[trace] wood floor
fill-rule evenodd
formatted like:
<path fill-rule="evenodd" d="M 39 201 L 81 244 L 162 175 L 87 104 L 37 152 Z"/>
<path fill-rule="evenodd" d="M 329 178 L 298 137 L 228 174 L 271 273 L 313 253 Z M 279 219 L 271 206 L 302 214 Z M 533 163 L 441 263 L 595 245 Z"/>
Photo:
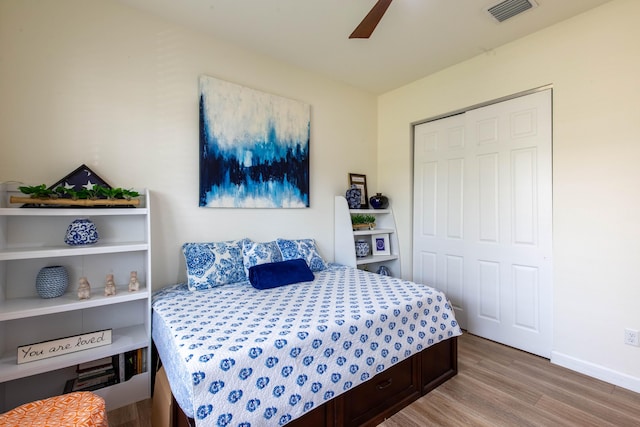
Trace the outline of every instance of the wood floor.
<path fill-rule="evenodd" d="M 551 364 L 547 360 L 465 333 L 459 340 L 459 371 L 458 375 L 382 423 L 379 427 L 457 426 L 599 426 L 640 426 L 640 394 L 629 391 Z M 150 416 L 151 401 L 147 400 L 108 413 L 110 427 L 151 427 Z"/>
<path fill-rule="evenodd" d="M 551 364 L 548 360 L 465 333 L 459 340 L 459 371 L 458 375 L 382 423 L 382 427 L 441 426 L 612 426 L 640 426 L 640 394 L 597 380 Z"/>
<path fill-rule="evenodd" d="M 107 417 L 108 417 L 109 427 L 152 427 L 151 420 L 151 414 L 152 400 L 148 399 L 143 401 L 108 412 Z M 164 426 L 154 426 L 157 427 L 166 427 Z"/>

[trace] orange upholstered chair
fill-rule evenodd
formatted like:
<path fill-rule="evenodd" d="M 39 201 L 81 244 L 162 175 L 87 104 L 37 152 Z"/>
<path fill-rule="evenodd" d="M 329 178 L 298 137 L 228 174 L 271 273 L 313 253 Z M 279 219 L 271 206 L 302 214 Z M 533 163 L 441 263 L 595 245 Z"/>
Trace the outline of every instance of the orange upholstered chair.
<path fill-rule="evenodd" d="M 37 427 L 108 427 L 104 398 L 90 392 L 74 392 L 24 404 L 0 415 L 0 427 L 28 426 Z"/>

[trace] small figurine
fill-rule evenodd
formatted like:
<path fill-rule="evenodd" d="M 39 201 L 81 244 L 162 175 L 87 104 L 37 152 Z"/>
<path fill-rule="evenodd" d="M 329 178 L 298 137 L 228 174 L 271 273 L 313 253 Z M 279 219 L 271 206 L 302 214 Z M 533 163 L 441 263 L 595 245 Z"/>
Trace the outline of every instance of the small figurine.
<path fill-rule="evenodd" d="M 130 278 L 128 288 L 129 292 L 131 292 L 138 291 L 140 286 L 137 275 L 137 271 L 131 271 L 130 276 Z"/>
<path fill-rule="evenodd" d="M 106 281 L 104 293 L 105 296 L 109 296 L 116 295 L 116 287 L 113 274 L 108 274 L 106 277 Z"/>
<path fill-rule="evenodd" d="M 90 285 L 86 277 L 80 277 L 79 281 L 78 294 L 78 298 L 81 300 L 85 299 L 89 299 L 91 295 L 90 294 L 91 290 L 90 289 Z"/>

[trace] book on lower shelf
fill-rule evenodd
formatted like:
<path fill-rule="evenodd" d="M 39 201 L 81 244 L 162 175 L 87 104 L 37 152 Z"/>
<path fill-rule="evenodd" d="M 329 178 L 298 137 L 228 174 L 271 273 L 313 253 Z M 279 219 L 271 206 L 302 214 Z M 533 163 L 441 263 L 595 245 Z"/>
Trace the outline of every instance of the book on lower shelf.
<path fill-rule="evenodd" d="M 65 386 L 64 393 L 67 393 L 79 391 L 91 391 L 119 383 L 116 373 L 112 371 L 110 373 L 106 373 L 103 375 L 87 378 L 79 378 L 68 380 Z"/>
<path fill-rule="evenodd" d="M 132 377 L 140 373 L 145 372 L 147 368 L 146 363 L 147 348 L 140 348 L 100 359 L 77 365 L 76 370 L 76 378 L 71 379 L 66 382 L 63 392 L 68 393 L 78 391 L 91 391 L 128 381 Z"/>

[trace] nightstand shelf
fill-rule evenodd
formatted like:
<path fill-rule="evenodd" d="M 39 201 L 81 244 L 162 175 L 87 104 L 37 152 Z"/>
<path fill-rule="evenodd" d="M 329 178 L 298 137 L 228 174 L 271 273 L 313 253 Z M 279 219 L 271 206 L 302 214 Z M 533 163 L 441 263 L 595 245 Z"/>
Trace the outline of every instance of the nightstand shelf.
<path fill-rule="evenodd" d="M 389 228 L 376 228 L 372 230 L 367 229 L 365 230 L 354 230 L 353 233 L 354 236 L 368 236 L 376 234 L 384 234 L 384 233 L 388 234 L 395 233 L 395 229 Z"/>
<path fill-rule="evenodd" d="M 392 209 L 349 209 L 346 199 L 341 196 L 335 196 L 334 209 L 335 219 L 334 232 L 334 259 L 336 263 L 365 269 L 375 272 L 379 266 L 384 265 L 390 269 L 392 274 L 399 276 L 401 272 L 399 248 L 395 222 Z M 351 215 L 364 214 L 376 216 L 376 229 L 352 230 Z M 373 254 L 375 236 L 387 235 L 388 239 L 388 254 Z M 355 249 L 356 240 L 366 240 L 372 249 L 369 255 L 365 257 L 357 257 Z"/>
<path fill-rule="evenodd" d="M 366 265 L 375 263 L 379 263 L 398 260 L 399 257 L 396 255 L 370 255 L 365 257 L 356 257 L 356 265 L 360 266 L 361 265 Z"/>

